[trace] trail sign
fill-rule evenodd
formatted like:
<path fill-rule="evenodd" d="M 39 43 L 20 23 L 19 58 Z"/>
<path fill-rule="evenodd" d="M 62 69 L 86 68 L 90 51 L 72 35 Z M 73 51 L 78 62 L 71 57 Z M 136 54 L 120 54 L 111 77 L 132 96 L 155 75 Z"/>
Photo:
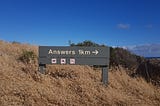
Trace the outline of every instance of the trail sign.
<path fill-rule="evenodd" d="M 46 66 L 46 64 L 61 64 L 80 65 L 96 65 L 103 66 L 103 72 L 101 73 L 104 73 L 103 75 L 104 77 L 104 74 L 107 76 L 108 75 L 106 67 L 110 66 L 109 65 L 109 47 L 89 47 L 73 46 L 74 47 L 66 46 L 39 46 L 39 62 L 40 72 L 44 73 L 44 70 L 43 70 Z M 106 84 L 107 82 L 107 78 L 103 77 L 103 79 L 101 79 L 105 81 Z M 104 69 L 106 69 L 106 73 L 104 70 Z"/>

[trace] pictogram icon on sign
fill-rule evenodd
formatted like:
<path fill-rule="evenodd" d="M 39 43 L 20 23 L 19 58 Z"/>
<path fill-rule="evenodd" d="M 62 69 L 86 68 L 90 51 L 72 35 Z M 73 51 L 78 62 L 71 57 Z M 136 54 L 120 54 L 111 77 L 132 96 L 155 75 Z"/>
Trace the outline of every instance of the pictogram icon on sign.
<path fill-rule="evenodd" d="M 70 64 L 75 64 L 75 59 L 70 59 Z"/>
<path fill-rule="evenodd" d="M 66 59 L 62 58 L 61 60 L 61 64 L 66 64 Z"/>
<path fill-rule="evenodd" d="M 51 61 L 52 64 L 56 64 L 57 63 L 57 59 L 56 58 L 52 58 Z"/>

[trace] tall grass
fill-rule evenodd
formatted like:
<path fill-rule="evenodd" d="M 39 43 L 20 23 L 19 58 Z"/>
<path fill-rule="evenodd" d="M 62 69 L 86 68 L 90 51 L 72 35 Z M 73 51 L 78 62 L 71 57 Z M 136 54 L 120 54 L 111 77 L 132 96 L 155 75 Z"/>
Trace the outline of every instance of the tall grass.
<path fill-rule="evenodd" d="M 68 65 L 47 65 L 47 74 L 45 75 L 38 72 L 38 65 L 37 61 L 31 64 L 27 64 L 18 60 L 19 56 L 23 53 L 23 49 L 30 51 L 32 51 L 37 55 L 38 47 L 25 44 L 13 44 L 1 41 L 0 42 L 0 53 L 2 54 L 0 57 L 0 106 L 7 106 L 11 105 L 16 106 L 52 106 L 56 105 L 61 106 L 71 105 L 80 106 L 84 105 L 99 106 L 99 105 L 106 106 L 108 105 L 113 106 L 124 106 L 128 105 L 137 106 L 156 106 L 160 105 L 160 89 L 152 84 L 148 83 L 143 79 L 139 77 L 140 78 L 132 78 L 126 73 L 127 69 L 120 67 L 111 67 L 109 74 L 109 86 L 104 86 L 101 82 L 101 70 L 97 69 L 98 70 L 92 68 L 88 66 L 82 66 L 76 65 L 72 66 Z"/>

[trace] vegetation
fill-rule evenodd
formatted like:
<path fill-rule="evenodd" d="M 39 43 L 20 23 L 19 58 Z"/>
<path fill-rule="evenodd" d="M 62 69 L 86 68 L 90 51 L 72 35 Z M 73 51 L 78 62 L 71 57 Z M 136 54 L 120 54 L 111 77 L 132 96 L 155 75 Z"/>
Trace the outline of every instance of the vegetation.
<path fill-rule="evenodd" d="M 24 62 L 18 62 L 17 57 L 21 54 L 28 54 L 21 51 L 33 51 L 37 56 L 38 52 L 38 48 L 30 45 L 17 44 L 16 47 L 13 43 L 0 42 L 0 51 L 4 54 L 0 56 L 0 68 L 1 66 L 0 75 L 0 106 L 56 106 L 54 105 L 63 106 L 69 105 L 74 106 L 84 106 L 88 105 L 95 106 L 133 106 L 131 105 L 140 106 L 160 106 L 160 88 L 159 88 L 151 83 L 147 83 L 143 78 L 139 77 L 134 77 L 136 78 L 131 77 L 126 73 L 129 69 L 124 68 L 120 66 L 111 67 L 109 73 L 109 83 L 107 87 L 103 85 L 100 81 L 101 81 L 101 69 L 93 70 L 90 66 L 86 66 L 72 65 L 74 66 L 66 65 L 48 65 L 46 71 L 47 71 L 46 75 L 42 74 L 38 72 L 38 65 L 37 61 L 36 61 L 29 65 Z"/>
<path fill-rule="evenodd" d="M 111 50 L 110 55 L 111 53 L 110 57 L 111 55 L 110 61 L 110 65 L 115 66 L 121 65 L 122 66 L 129 69 L 133 70 L 137 68 L 138 65 L 139 67 L 139 65 L 144 59 L 144 58 L 131 53 L 128 51 L 122 48 L 114 48 L 110 47 L 110 52 Z"/>
<path fill-rule="evenodd" d="M 34 62 L 37 56 L 36 55 L 33 51 L 29 51 L 23 50 L 23 52 L 19 58 L 19 60 L 21 60 L 23 62 L 29 64 L 27 63 L 31 63 Z"/>
<path fill-rule="evenodd" d="M 90 46 L 94 47 L 101 46 L 106 46 L 102 44 L 102 45 L 96 43 L 89 40 L 85 40 L 85 41 L 75 44 L 76 43 L 70 43 L 70 46 Z"/>
<path fill-rule="evenodd" d="M 110 65 L 114 67 L 114 66 L 118 66 L 120 65 L 126 68 L 133 69 L 137 68 L 135 67 L 138 66 L 140 64 L 143 59 L 143 58 L 134 54 L 133 54 L 126 50 L 122 48 L 118 48 L 118 47 L 116 48 L 110 47 Z M 74 44 L 76 43 L 71 43 L 70 46 L 86 46 L 99 47 L 97 46 L 103 47 L 107 45 L 101 45 L 88 40 L 87 40 L 85 41 L 84 41 L 80 43 Z"/>
<path fill-rule="evenodd" d="M 14 41 L 13 40 L 12 44 L 22 44 L 20 42 Z"/>
<path fill-rule="evenodd" d="M 116 48 L 110 47 L 110 67 L 114 67 L 121 66 L 127 69 L 130 69 L 127 72 L 129 75 L 133 77 L 140 76 L 146 79 L 146 81 L 154 83 L 156 85 L 160 85 L 160 76 L 159 71 L 160 69 L 159 60 L 156 60 L 159 62 L 156 62 L 152 60 L 148 60 L 144 58 L 134 54 L 129 51 L 122 48 L 118 48 L 118 47 Z M 75 44 L 73 43 L 69 46 L 94 46 L 92 47 L 101 46 L 105 46 L 107 45 L 102 45 L 95 43 L 91 41 L 85 41 L 83 42 Z"/>

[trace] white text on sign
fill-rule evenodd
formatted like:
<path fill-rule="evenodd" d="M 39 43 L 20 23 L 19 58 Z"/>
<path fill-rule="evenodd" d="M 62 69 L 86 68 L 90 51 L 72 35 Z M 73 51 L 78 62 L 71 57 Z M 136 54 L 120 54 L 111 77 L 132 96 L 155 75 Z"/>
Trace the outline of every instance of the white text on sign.
<path fill-rule="evenodd" d="M 72 50 L 65 50 L 67 51 L 61 50 L 54 50 L 50 49 L 48 53 L 48 54 L 57 55 L 75 55 L 75 51 L 74 50 L 70 51 Z"/>
<path fill-rule="evenodd" d="M 54 50 L 50 49 L 48 52 L 48 54 L 55 55 L 76 55 L 76 53 L 79 55 L 91 55 L 92 54 L 96 55 L 100 52 L 97 50 L 92 51 L 80 49 L 76 52 L 75 50 Z"/>

